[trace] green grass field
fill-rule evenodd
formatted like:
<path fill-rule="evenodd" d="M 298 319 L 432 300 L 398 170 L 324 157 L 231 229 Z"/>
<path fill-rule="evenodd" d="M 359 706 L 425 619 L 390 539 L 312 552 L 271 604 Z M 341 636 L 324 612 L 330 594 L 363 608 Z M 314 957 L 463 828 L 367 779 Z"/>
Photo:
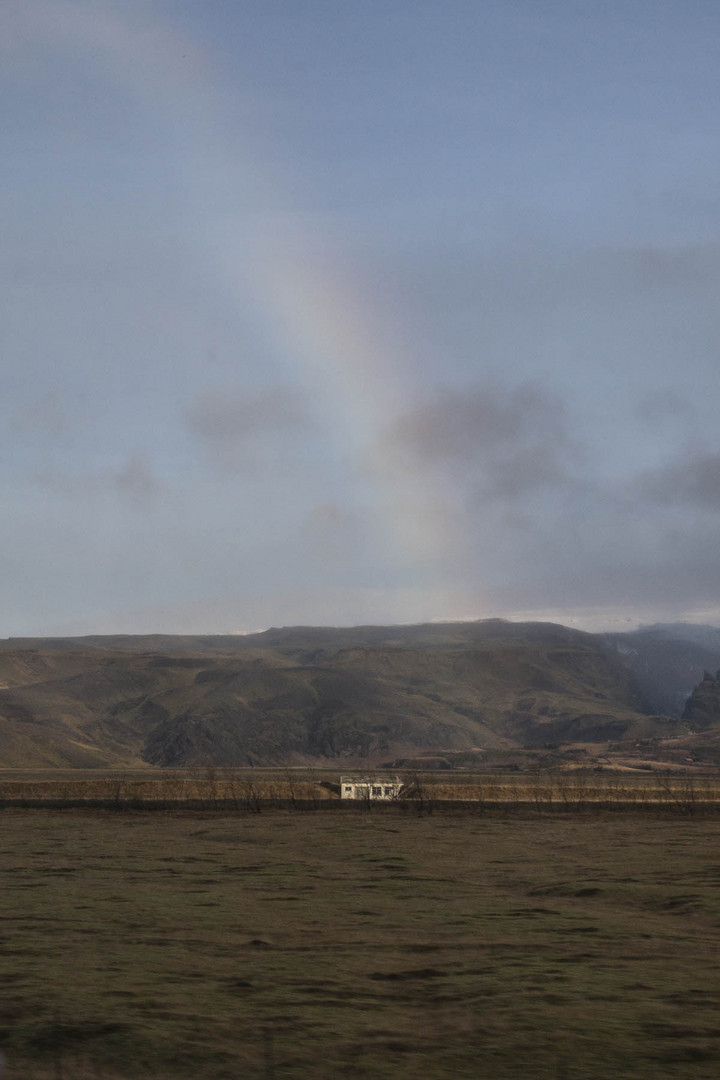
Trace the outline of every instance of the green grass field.
<path fill-rule="evenodd" d="M 0 973 L 0 1047 L 9 1060 L 5 1080 L 270 1078 L 470 1078 L 512 1080 L 539 1078 L 715 1079 L 720 1069 L 720 973 L 720 820 L 701 817 L 617 813 L 516 818 L 449 812 L 427 816 L 389 806 L 366 813 L 265 813 L 257 815 L 6 809 L 0 813 Z"/>

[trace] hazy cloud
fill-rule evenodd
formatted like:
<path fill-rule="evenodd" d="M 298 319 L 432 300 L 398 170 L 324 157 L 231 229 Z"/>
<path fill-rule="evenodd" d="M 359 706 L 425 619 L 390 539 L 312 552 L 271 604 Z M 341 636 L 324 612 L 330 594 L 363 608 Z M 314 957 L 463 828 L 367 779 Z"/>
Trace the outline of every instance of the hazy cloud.
<path fill-rule="evenodd" d="M 10 425 L 12 432 L 18 435 L 34 437 L 52 442 L 63 442 L 68 439 L 72 426 L 68 413 L 60 401 L 57 391 L 50 390 L 40 396 L 15 414 Z"/>
<path fill-rule="evenodd" d="M 120 624 L 137 629 L 253 629 L 271 622 L 364 621 L 580 610 L 636 605 L 660 614 L 720 605 L 716 518 L 720 505 L 720 453 L 712 440 L 720 401 L 720 203 L 720 129 L 708 104 L 720 95 L 715 7 L 658 5 L 462 4 L 452 20 L 440 0 L 417 5 L 174 4 L 152 0 L 5 0 L 0 81 L 9 109 L 4 132 L 2 207 L 7 223 L 0 256 L 4 309 L 0 553 L 6 633 L 44 632 L 61 618 L 84 630 Z"/>
<path fill-rule="evenodd" d="M 432 401 L 399 418 L 388 438 L 388 448 L 409 468 L 439 467 L 448 471 L 481 498 L 512 500 L 528 492 L 557 485 L 567 478 L 569 461 L 573 453 L 563 403 L 555 396 L 536 385 L 529 383 L 511 389 L 495 386 L 473 386 L 464 391 L 444 391 Z"/>
<path fill-rule="evenodd" d="M 683 504 L 701 509 L 716 511 L 720 510 L 720 451 L 695 455 L 657 470 L 648 473 L 637 481 L 636 490 L 640 497 L 658 504 Z"/>
<path fill-rule="evenodd" d="M 208 441 L 222 443 L 242 443 L 253 437 L 298 430 L 308 426 L 309 420 L 303 401 L 298 393 L 287 387 L 267 387 L 253 392 L 242 392 L 234 388 L 220 387 L 197 394 L 187 412 L 187 423 L 190 431 Z"/>
<path fill-rule="evenodd" d="M 118 491 L 141 503 L 146 503 L 156 497 L 161 490 L 161 486 L 155 475 L 149 458 L 143 454 L 136 453 L 131 455 L 126 462 L 114 475 L 114 481 Z"/>
<path fill-rule="evenodd" d="M 133 452 L 117 465 L 87 470 L 64 468 L 56 464 L 37 469 L 30 474 L 33 485 L 48 495 L 60 500 L 68 499 L 79 505 L 83 503 L 96 504 L 100 501 L 109 499 L 117 503 L 134 504 L 139 511 L 154 503 L 163 490 L 165 486 L 157 476 L 150 457 L 142 452 Z"/>
<path fill-rule="evenodd" d="M 327 558 L 338 559 L 347 554 L 349 549 L 354 547 L 357 541 L 359 523 L 356 517 L 334 502 L 327 502 L 313 508 L 304 519 L 301 529 L 309 540 L 314 556 L 321 559 Z"/>
<path fill-rule="evenodd" d="M 638 420 L 652 427 L 691 423 L 699 415 L 696 407 L 687 396 L 673 389 L 664 389 L 648 395 L 641 400 L 636 407 L 635 414 Z"/>
<path fill-rule="evenodd" d="M 236 388 L 219 386 L 199 393 L 190 404 L 185 416 L 186 428 L 203 446 L 213 462 L 222 469 L 232 472 L 275 462 L 279 458 L 288 458 L 287 442 L 297 442 L 298 437 L 313 430 L 313 422 L 304 400 L 299 392 L 290 387 L 270 386 L 256 390 L 244 392 Z"/>

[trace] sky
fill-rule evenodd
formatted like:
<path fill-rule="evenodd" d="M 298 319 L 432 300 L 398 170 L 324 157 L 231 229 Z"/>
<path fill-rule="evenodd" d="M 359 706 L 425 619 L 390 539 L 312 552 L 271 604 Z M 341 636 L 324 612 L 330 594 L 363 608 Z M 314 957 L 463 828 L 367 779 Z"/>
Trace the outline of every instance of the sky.
<path fill-rule="evenodd" d="M 5 0 L 0 28 L 0 89 L 3 105 L 1 212 L 2 356 L 0 511 L 1 635 L 246 632 L 279 625 L 384 623 L 473 618 L 550 619 L 583 629 L 625 629 L 662 619 L 720 623 L 720 7 L 712 0 L 368 0 L 362 5 L 306 0 Z"/>

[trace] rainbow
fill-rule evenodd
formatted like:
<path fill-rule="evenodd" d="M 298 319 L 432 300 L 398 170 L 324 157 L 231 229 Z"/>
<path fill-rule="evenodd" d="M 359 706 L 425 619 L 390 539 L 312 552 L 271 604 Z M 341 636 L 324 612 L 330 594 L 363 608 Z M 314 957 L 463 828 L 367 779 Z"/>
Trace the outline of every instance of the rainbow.
<path fill-rule="evenodd" d="M 438 477 L 408 468 L 387 437 L 394 419 L 404 410 L 414 387 L 412 362 L 391 325 L 362 298 L 361 291 L 351 279 L 339 282 L 336 273 L 308 255 L 322 247 L 322 238 L 299 227 L 276 176 L 268 176 L 256 163 L 262 159 L 262 133 L 254 130 L 249 108 L 243 155 L 234 154 L 224 115 L 226 96 L 208 57 L 148 3 L 106 6 L 95 0 L 11 0 L 5 18 L 11 50 L 23 47 L 73 50 L 143 109 L 171 125 L 179 112 L 196 135 L 183 146 L 181 163 L 198 223 L 207 222 L 206 207 L 228 205 L 222 235 L 199 238 L 199 248 L 212 252 L 217 265 L 209 268 L 235 301 L 251 299 L 262 312 L 268 335 L 295 364 L 299 380 L 325 405 L 339 454 L 348 455 L 365 478 L 374 530 L 386 537 L 388 551 L 436 591 L 454 563 L 467 565 L 471 558 L 461 503 Z M 283 231 L 246 219 L 228 199 L 239 187 L 251 205 L 260 193 L 273 192 L 273 204 L 287 209 Z"/>

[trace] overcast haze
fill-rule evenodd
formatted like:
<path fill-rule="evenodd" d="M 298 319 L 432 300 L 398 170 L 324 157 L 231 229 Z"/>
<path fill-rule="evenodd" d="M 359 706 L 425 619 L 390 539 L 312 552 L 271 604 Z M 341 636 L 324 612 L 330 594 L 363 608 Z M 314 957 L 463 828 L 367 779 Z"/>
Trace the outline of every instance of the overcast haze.
<path fill-rule="evenodd" d="M 296 623 L 344 624 L 483 617 L 550 618 L 584 628 L 624 628 L 659 619 L 720 620 L 720 304 L 720 8 L 714 0 L 370 0 L 362 5 L 292 0 L 6 0 L 0 22 L 3 135 L 2 526 L 0 537 L 4 635 L 244 631 Z"/>

